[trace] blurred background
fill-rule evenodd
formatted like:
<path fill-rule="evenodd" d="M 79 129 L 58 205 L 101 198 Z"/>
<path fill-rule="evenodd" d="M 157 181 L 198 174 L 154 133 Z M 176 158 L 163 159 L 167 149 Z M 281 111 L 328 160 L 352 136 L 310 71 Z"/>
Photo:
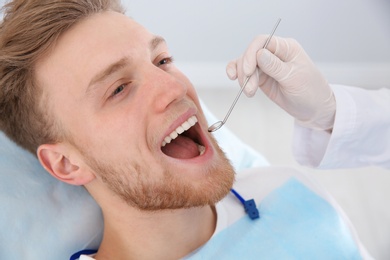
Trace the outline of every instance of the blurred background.
<path fill-rule="evenodd" d="M 279 16 L 282 20 L 275 35 L 297 39 L 326 77 L 330 83 L 343 84 L 372 89 L 383 87 L 390 87 L 390 0 L 350 0 L 338 1 L 316 0 L 298 0 L 294 1 L 278 0 L 267 1 L 251 0 L 240 1 L 234 0 L 164 0 L 128 0 L 123 2 L 127 9 L 127 14 L 156 34 L 162 35 L 166 40 L 177 65 L 187 75 L 198 90 L 198 94 L 212 112 L 220 119 L 224 117 L 239 89 L 237 82 L 230 81 L 225 74 L 225 66 L 231 60 L 241 55 L 257 34 L 269 34 Z M 367 168 L 326 171 L 314 170 L 299 166 L 294 160 L 291 153 L 291 146 L 293 119 L 258 92 L 254 98 L 248 99 L 243 95 L 231 115 L 226 126 L 267 158 L 271 164 L 294 166 L 308 173 L 328 190 L 339 202 L 355 226 L 362 241 L 373 256 L 377 259 L 390 259 L 390 211 L 387 200 L 390 196 L 390 171 L 373 167 Z"/>
<path fill-rule="evenodd" d="M 176 60 L 198 88 L 202 87 L 211 88 L 236 86 L 225 77 L 225 66 L 227 62 L 241 55 L 253 38 L 259 34 L 269 34 L 279 16 L 282 20 L 276 34 L 280 36 L 296 38 L 330 81 L 340 83 L 373 88 L 390 84 L 390 0 L 355 0 L 333 1 L 319 0 L 315 1 L 305 0 L 288 1 L 284 0 L 261 1 L 257 0 L 215 0 L 211 1 L 201 0 L 168 0 L 164 1 L 152 0 L 145 1 L 137 0 L 124 0 L 129 15 L 153 32 L 166 38 Z"/>
<path fill-rule="evenodd" d="M 177 65 L 190 79 L 198 91 L 200 97 L 208 107 L 218 118 L 222 119 L 233 101 L 239 89 L 237 83 L 229 80 L 225 73 L 225 66 L 231 60 L 241 55 L 257 34 L 268 34 L 279 17 L 283 20 L 276 32 L 278 36 L 294 38 L 298 40 L 330 83 L 343 84 L 372 89 L 383 87 L 390 87 L 390 0 L 347 0 L 341 1 L 313 0 L 297 0 L 293 1 L 281 0 L 264 1 L 254 0 L 185 0 L 122 0 L 128 14 L 151 31 L 164 37 L 167 41 Z M 290 165 L 307 172 L 330 192 L 341 205 L 355 226 L 362 241 L 373 256 L 377 259 L 390 259 L 390 211 L 387 200 L 390 196 L 390 171 L 373 167 L 368 168 L 327 171 L 314 170 L 299 166 L 294 160 L 291 154 L 291 146 L 293 119 L 258 92 L 255 97 L 248 99 L 243 95 L 232 113 L 226 126 L 244 141 L 252 146 L 269 160 L 273 165 Z M 0 0 L 2 5 L 6 0 Z"/>

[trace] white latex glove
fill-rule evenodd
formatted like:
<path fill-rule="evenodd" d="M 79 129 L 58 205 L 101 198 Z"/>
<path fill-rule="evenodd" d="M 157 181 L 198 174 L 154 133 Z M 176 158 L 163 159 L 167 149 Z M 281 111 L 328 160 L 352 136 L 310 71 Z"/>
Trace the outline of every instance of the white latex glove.
<path fill-rule="evenodd" d="M 274 36 L 271 40 L 266 49 L 262 48 L 269 35 L 260 35 L 252 42 L 243 55 L 236 60 L 229 63 L 226 70 L 230 79 L 234 80 L 238 78 L 241 86 L 247 77 L 253 74 L 244 91 L 248 97 L 253 96 L 258 88 L 259 88 L 272 100 L 288 113 L 293 116 L 300 125 L 311 128 L 321 130 L 331 130 L 333 126 L 336 108 L 336 102 L 332 91 L 326 80 L 297 41 Z"/>

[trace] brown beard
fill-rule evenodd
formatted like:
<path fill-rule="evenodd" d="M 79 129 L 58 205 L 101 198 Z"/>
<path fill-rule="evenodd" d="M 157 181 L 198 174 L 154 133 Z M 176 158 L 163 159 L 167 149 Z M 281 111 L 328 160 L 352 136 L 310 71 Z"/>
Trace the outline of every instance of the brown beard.
<path fill-rule="evenodd" d="M 216 162 L 205 174 L 206 176 L 201 185 L 192 183 L 181 178 L 179 180 L 175 175 L 164 169 L 162 178 L 157 179 L 153 178 L 153 171 L 146 165 L 138 165 L 133 162 L 133 167 L 129 169 L 128 164 L 114 165 L 102 161 L 98 161 L 87 153 L 83 153 L 89 166 L 96 173 L 112 192 L 118 196 L 130 206 L 143 210 L 151 211 L 171 209 L 189 208 L 215 204 L 228 194 L 233 184 L 235 172 L 230 162 L 213 137 L 212 142 L 217 150 L 217 158 Z M 79 148 L 82 153 L 83 151 Z"/>

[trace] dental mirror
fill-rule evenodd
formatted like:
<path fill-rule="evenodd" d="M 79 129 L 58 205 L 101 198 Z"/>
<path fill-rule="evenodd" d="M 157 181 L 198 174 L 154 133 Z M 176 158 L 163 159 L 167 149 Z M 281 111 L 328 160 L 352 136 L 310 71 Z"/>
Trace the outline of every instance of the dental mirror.
<path fill-rule="evenodd" d="M 226 122 L 237 102 L 242 93 L 246 86 L 251 76 L 248 76 L 245 80 L 243 85 L 237 95 L 231 106 L 226 115 L 222 121 L 218 121 L 213 124 L 208 128 L 208 132 L 214 132 L 222 127 Z M 264 50 L 268 45 L 279 24 L 281 20 L 279 17 L 273 29 L 263 47 Z"/>

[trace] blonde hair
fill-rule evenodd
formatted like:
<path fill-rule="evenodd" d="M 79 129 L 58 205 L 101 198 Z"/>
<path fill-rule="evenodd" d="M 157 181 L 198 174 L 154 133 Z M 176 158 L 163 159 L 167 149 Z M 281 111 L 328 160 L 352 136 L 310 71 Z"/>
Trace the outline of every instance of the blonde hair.
<path fill-rule="evenodd" d="M 52 116 L 45 111 L 46 103 L 44 95 L 34 79 L 34 67 L 36 63 L 55 43 L 59 36 L 81 20 L 93 14 L 109 10 L 124 13 L 122 6 L 118 0 L 16 0 L 8 3 L 3 7 L 4 17 L 0 27 L 0 129 L 9 137 L 18 144 L 34 154 L 40 144 L 57 142 L 62 139 L 61 129 Z"/>

